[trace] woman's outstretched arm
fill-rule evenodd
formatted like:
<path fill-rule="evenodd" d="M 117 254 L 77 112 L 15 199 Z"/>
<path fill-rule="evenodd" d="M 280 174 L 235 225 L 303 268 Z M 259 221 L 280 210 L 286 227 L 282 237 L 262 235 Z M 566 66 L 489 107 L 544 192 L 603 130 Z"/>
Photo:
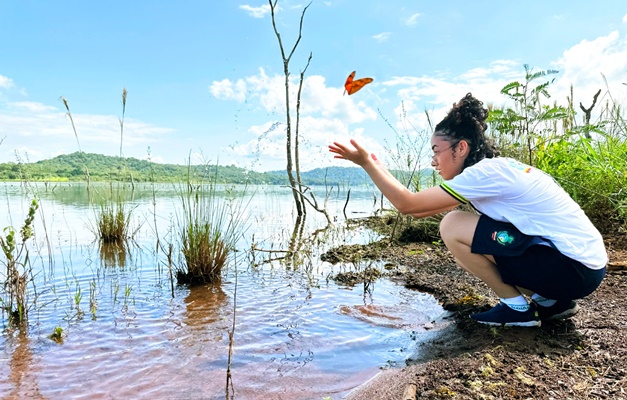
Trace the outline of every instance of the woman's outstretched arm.
<path fill-rule="evenodd" d="M 376 157 L 358 144 L 355 140 L 351 139 L 350 146 L 335 141 L 329 147 L 329 151 L 335 154 L 334 158 L 348 160 L 362 167 L 368 174 L 374 183 L 399 212 L 417 217 L 423 217 L 433 215 L 454 208 L 460 204 L 457 200 L 438 187 L 433 187 L 416 193 L 412 192 L 401 183 L 378 161 Z"/>

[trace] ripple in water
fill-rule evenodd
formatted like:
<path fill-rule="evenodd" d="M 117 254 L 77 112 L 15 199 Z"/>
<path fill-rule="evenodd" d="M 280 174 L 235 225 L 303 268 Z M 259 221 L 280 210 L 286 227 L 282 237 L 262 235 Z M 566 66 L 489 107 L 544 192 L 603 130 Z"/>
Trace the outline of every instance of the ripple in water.
<path fill-rule="evenodd" d="M 84 242 L 85 232 L 72 230 L 70 239 L 59 239 L 55 265 L 40 276 L 38 306 L 29 313 L 31 325 L 25 334 L 5 329 L 0 339 L 0 394 L 7 399 L 37 398 L 58 399 L 130 398 L 135 399 L 225 399 L 230 331 L 235 317 L 235 327 L 231 370 L 235 399 L 320 399 L 326 396 L 337 399 L 378 372 L 379 368 L 401 364 L 409 357 L 419 341 L 428 338 L 443 310 L 431 296 L 410 290 L 385 279 L 377 280 L 368 290 L 338 286 L 326 277 L 336 268 L 312 258 L 313 267 L 294 271 L 275 264 L 242 268 L 237 277 L 237 297 L 235 293 L 235 270 L 229 270 L 221 285 L 190 288 L 177 287 L 172 299 L 167 273 L 151 251 L 151 236 L 146 234 L 146 242 L 126 253 L 106 254 Z M 43 205 L 57 228 L 81 226 L 86 209 L 63 204 Z M 57 325 L 66 333 L 62 344 L 57 344 L 47 337 Z M 170 211 L 164 207 L 159 213 L 166 216 Z"/>

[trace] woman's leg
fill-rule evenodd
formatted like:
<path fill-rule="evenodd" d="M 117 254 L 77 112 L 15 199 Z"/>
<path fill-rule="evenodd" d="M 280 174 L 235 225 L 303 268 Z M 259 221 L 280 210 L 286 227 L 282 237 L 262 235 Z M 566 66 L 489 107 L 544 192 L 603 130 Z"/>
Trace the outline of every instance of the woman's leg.
<path fill-rule="evenodd" d="M 511 298 L 519 296 L 522 293 L 514 286 L 504 283 L 497 268 L 493 257 L 489 255 L 475 254 L 471 252 L 471 247 L 474 235 L 479 219 L 479 215 L 469 213 L 460 211 L 451 211 L 442 220 L 440 226 L 440 232 L 442 239 L 449 250 L 454 256 L 458 264 L 462 268 L 482 280 L 501 298 Z"/>

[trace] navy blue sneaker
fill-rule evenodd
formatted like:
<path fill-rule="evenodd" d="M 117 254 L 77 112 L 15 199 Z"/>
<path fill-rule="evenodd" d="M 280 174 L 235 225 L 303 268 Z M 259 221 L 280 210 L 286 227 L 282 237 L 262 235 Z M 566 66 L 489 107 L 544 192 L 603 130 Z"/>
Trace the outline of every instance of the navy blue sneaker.
<path fill-rule="evenodd" d="M 514 310 L 501 301 L 500 303 L 488 311 L 471 315 L 471 318 L 483 324 L 502 326 L 515 326 L 534 327 L 542 325 L 539 317 L 536 305 L 532 303 L 527 311 L 522 312 Z"/>
<path fill-rule="evenodd" d="M 579 310 L 577 303 L 573 300 L 558 300 L 555 304 L 549 307 L 543 307 L 534 302 L 538 306 L 536 306 L 539 316 L 541 320 L 561 320 L 569 318 L 575 315 Z"/>

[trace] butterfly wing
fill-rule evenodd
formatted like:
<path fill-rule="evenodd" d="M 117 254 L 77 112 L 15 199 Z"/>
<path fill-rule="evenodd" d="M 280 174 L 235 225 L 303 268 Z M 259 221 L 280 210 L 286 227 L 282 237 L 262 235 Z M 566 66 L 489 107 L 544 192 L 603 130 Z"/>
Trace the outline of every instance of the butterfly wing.
<path fill-rule="evenodd" d="M 347 78 L 344 85 L 345 89 L 345 93 L 351 94 L 351 90 L 354 77 L 355 77 L 356 71 L 353 71 Z"/>
<path fill-rule="evenodd" d="M 351 89 L 347 89 L 348 94 L 351 95 L 355 93 L 361 89 L 367 84 L 373 82 L 373 78 L 362 78 L 352 81 L 350 88 Z"/>

